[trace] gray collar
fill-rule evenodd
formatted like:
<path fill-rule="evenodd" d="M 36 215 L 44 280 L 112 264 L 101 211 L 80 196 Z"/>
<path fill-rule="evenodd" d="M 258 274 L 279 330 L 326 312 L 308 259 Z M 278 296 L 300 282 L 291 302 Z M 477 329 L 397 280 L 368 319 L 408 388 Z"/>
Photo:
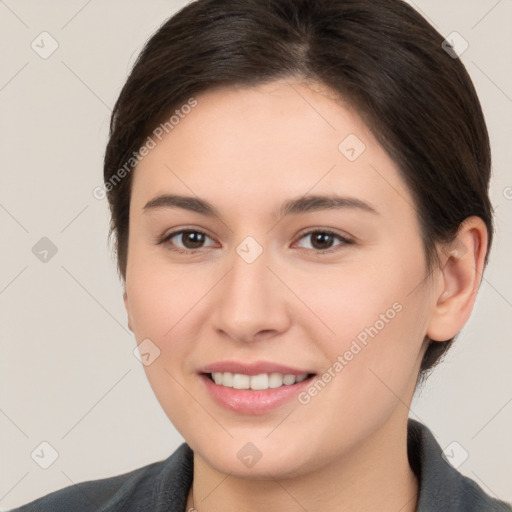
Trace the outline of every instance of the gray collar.
<path fill-rule="evenodd" d="M 419 494 L 416 512 L 512 512 L 512 507 L 487 495 L 474 481 L 464 476 L 447 462 L 442 455 L 442 450 L 431 431 L 424 424 L 412 419 L 408 419 L 408 450 L 409 462 L 419 481 Z"/>

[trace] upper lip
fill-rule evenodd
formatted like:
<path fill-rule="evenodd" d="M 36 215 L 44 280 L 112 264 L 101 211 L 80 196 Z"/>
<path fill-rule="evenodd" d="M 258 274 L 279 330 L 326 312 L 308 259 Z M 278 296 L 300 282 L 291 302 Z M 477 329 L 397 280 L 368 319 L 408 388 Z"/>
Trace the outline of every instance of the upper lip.
<path fill-rule="evenodd" d="M 251 376 L 268 373 L 275 373 L 299 375 L 314 373 L 308 370 L 300 369 L 276 363 L 263 361 L 250 363 L 246 362 L 228 361 L 222 361 L 209 364 L 200 369 L 200 373 L 228 372 L 233 373 L 243 374 Z"/>

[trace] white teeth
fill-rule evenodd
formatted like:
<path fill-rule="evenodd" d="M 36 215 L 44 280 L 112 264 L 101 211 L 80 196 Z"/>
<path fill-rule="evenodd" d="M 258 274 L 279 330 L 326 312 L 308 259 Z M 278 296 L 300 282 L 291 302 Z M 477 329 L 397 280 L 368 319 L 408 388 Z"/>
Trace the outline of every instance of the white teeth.
<path fill-rule="evenodd" d="M 226 372 L 224 374 L 220 373 L 218 374 L 222 376 L 222 379 L 220 383 L 221 384 L 228 387 L 233 387 L 233 379 L 234 375 L 232 373 Z"/>
<path fill-rule="evenodd" d="M 259 374 L 261 375 L 251 376 L 250 381 L 250 388 L 253 390 L 263 390 L 268 389 L 269 379 L 267 374 Z"/>
<path fill-rule="evenodd" d="M 260 374 L 252 376 L 242 374 L 226 372 L 214 372 L 211 374 L 215 384 L 242 390 L 248 389 L 255 390 L 266 390 L 270 388 L 277 388 L 286 385 L 292 385 L 297 382 L 301 382 L 306 379 L 308 374 L 303 374 L 299 375 L 275 373 L 267 374 Z"/>
<path fill-rule="evenodd" d="M 283 384 L 287 385 L 291 385 L 295 383 L 296 377 L 295 379 L 295 375 L 289 374 L 285 374 L 283 378 Z"/>
<path fill-rule="evenodd" d="M 250 376 L 241 374 L 234 374 L 233 377 L 233 382 L 232 387 L 235 389 L 249 389 L 250 387 Z M 222 380 L 222 384 L 223 386 L 223 382 Z"/>
<path fill-rule="evenodd" d="M 275 388 L 279 387 L 283 385 L 283 375 L 279 373 L 271 373 L 269 377 L 269 388 Z"/>

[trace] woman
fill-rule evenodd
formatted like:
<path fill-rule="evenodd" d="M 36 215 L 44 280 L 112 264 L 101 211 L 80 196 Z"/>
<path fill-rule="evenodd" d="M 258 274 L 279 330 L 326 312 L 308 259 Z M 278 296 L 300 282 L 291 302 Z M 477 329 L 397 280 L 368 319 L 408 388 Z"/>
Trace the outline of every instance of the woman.
<path fill-rule="evenodd" d="M 61 490 L 17 510 L 191 511 L 272 510 L 511 511 L 510 506 L 487 495 L 480 487 L 448 464 L 428 427 L 407 418 L 414 391 L 441 358 L 471 315 L 492 241 L 493 223 L 489 198 L 490 154 L 487 130 L 475 89 L 454 48 L 408 5 L 399 0 L 198 0 L 185 7 L 157 30 L 140 55 L 114 107 L 104 173 L 129 325 L 135 336 L 150 384 L 168 417 L 187 442 L 167 459 L 116 477 L 88 482 Z"/>

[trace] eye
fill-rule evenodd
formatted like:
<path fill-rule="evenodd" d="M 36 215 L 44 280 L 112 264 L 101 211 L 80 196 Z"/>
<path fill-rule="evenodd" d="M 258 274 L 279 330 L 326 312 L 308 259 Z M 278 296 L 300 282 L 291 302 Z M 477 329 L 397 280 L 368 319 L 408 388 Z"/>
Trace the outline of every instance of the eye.
<path fill-rule="evenodd" d="M 353 241 L 334 232 L 327 230 L 317 229 L 303 233 L 299 240 L 310 238 L 312 247 L 312 250 L 322 253 L 332 252 L 336 251 L 338 247 L 354 243 Z M 336 239 L 341 242 L 333 247 L 333 244 Z"/>
<path fill-rule="evenodd" d="M 204 231 L 196 229 L 183 229 L 169 233 L 163 237 L 158 243 L 168 245 L 171 250 L 180 253 L 193 253 L 208 246 L 204 244 L 208 239 L 212 242 L 209 246 L 215 245 L 213 241 Z M 310 249 L 321 254 L 326 253 L 334 252 L 341 246 L 352 244 L 353 241 L 332 231 L 321 229 L 315 229 L 302 234 L 299 240 L 310 238 L 312 247 Z M 335 240 L 341 242 L 333 246 Z"/>
<path fill-rule="evenodd" d="M 195 229 L 181 229 L 183 230 L 176 231 L 166 235 L 159 243 L 169 245 L 171 250 L 182 253 L 191 253 L 196 251 L 205 247 L 204 244 L 206 239 L 209 239 L 213 241 L 207 234 L 202 231 Z M 178 244 L 181 243 L 181 246 Z"/>

